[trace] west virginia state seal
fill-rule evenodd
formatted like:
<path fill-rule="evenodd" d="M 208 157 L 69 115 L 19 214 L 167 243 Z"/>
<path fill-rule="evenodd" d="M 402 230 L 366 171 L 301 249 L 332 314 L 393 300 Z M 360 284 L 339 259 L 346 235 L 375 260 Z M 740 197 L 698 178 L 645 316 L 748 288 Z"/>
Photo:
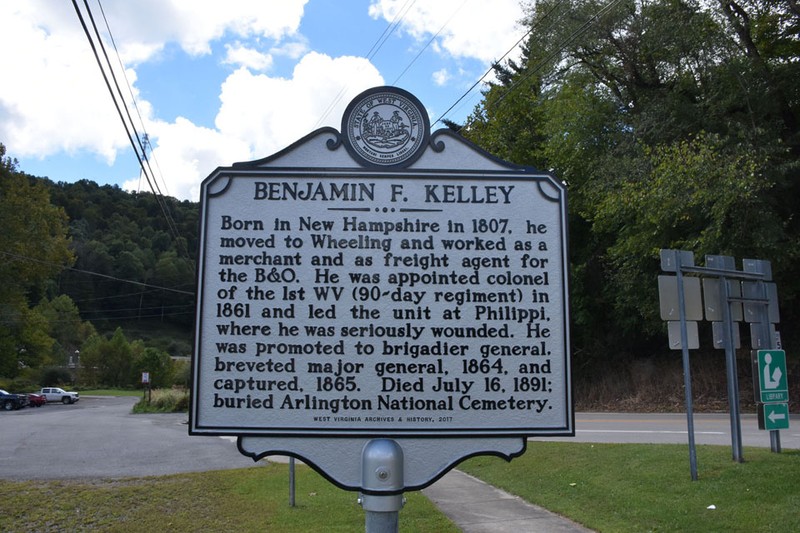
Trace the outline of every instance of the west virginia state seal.
<path fill-rule="evenodd" d="M 427 146 L 429 138 L 429 119 L 425 110 L 420 101 L 407 91 L 395 87 L 385 86 L 370 89 L 358 95 L 348 106 L 344 113 L 342 121 L 342 132 L 347 150 L 357 160 L 366 166 L 389 167 L 405 167 L 417 160 Z"/>

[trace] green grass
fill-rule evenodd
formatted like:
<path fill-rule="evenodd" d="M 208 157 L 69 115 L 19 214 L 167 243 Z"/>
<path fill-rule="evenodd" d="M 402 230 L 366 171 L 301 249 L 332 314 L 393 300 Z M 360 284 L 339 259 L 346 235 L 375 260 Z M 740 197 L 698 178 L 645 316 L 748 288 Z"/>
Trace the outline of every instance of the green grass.
<path fill-rule="evenodd" d="M 0 481 L 0 532 L 89 531 L 120 532 L 185 531 L 215 531 L 303 533 L 322 531 L 329 532 L 364 531 L 365 513 L 357 503 L 357 493 L 338 489 L 311 469 L 301 465 L 296 466 L 296 507 L 289 507 L 288 465 L 271 463 L 264 466 L 246 469 L 107 481 L 30 481 L 22 482 Z M 419 493 L 409 493 L 407 504 L 400 513 L 400 532 L 458 532 L 457 528 Z"/>
<path fill-rule="evenodd" d="M 749 532 L 800 531 L 800 451 L 792 450 L 777 454 L 761 448 L 745 448 L 745 464 L 732 462 L 729 447 L 698 446 L 699 481 L 691 482 L 686 445 L 649 445 L 530 442 L 526 454 L 508 463 L 494 457 L 477 457 L 464 462 L 459 468 L 505 490 L 601 532 L 693 531 L 704 532 Z M 340 490 L 306 466 L 297 465 L 297 507 L 288 507 L 288 467 L 284 464 L 270 464 L 249 469 L 118 480 L 0 482 L 0 531 L 106 531 L 110 532 L 197 531 L 351 532 L 364 530 L 364 511 L 356 504 L 356 493 Z M 400 513 L 401 532 L 454 532 L 458 529 L 418 492 L 407 493 L 408 503 Z"/>
<path fill-rule="evenodd" d="M 499 458 L 478 457 L 461 464 L 460 469 L 526 500 L 568 517 L 596 531 L 621 532 L 674 531 L 737 532 L 800 531 L 800 451 L 794 450 L 776 454 L 767 449 L 745 448 L 745 463 L 736 463 L 731 460 L 730 447 L 698 446 L 698 481 L 691 481 L 687 445 L 650 445 L 529 442 L 527 453 L 507 464 Z"/>

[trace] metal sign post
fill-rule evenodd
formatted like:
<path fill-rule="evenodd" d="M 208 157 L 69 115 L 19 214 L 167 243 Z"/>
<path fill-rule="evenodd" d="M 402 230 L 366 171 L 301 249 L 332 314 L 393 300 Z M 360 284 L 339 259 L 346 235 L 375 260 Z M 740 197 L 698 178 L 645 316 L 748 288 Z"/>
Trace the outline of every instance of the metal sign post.
<path fill-rule="evenodd" d="M 729 402 L 729 413 L 731 428 L 731 443 L 733 460 L 737 462 L 743 462 L 743 449 L 741 435 L 741 421 L 739 405 L 740 398 L 738 380 L 738 370 L 736 358 L 736 345 L 733 332 L 734 324 L 733 319 L 732 306 L 729 281 L 725 273 L 721 273 L 717 279 L 717 284 L 719 288 L 719 301 L 713 303 L 722 311 L 723 347 L 725 351 L 727 386 Z M 735 271 L 735 263 L 734 258 L 727 256 L 706 256 L 706 263 L 709 268 L 717 269 L 721 272 L 728 271 Z"/>
<path fill-rule="evenodd" d="M 706 255 L 706 267 L 694 266 L 692 252 L 672 250 L 661 250 L 662 271 L 675 272 L 675 276 L 659 276 L 659 290 L 662 319 L 669 321 L 670 348 L 698 348 L 699 342 L 692 346 L 693 337 L 689 334 L 687 340 L 686 320 L 697 319 L 691 307 L 684 303 L 690 299 L 700 301 L 700 283 L 695 284 L 696 291 L 684 291 L 686 284 L 682 274 L 693 274 L 703 278 L 702 286 L 705 297 L 705 318 L 713 323 L 714 347 L 726 349 L 726 370 L 731 426 L 731 441 L 733 461 L 743 462 L 739 397 L 738 374 L 735 349 L 739 346 L 738 322 L 744 320 L 751 324 L 751 340 L 753 349 L 772 348 L 777 336 L 773 326 L 779 322 L 777 299 L 777 290 L 774 283 L 770 283 L 772 276 L 770 262 L 762 260 L 743 259 L 743 271 L 736 270 L 734 257 Z M 773 429 L 770 436 L 773 451 L 780 451 L 779 431 Z M 782 413 L 772 407 L 769 411 L 773 419 L 780 419 Z M 680 339 L 676 339 L 674 324 L 680 324 Z M 694 327 L 689 332 L 696 332 L 696 323 L 688 322 Z M 692 404 L 687 398 L 687 411 Z M 766 409 L 759 407 L 763 417 Z M 679 314 L 680 323 L 674 320 Z M 757 366 L 754 354 L 753 365 Z M 685 377 L 689 374 L 684 367 Z M 764 401 L 756 397 L 757 402 Z"/>
<path fill-rule="evenodd" d="M 289 503 L 290 507 L 295 507 L 296 503 L 296 492 L 295 463 L 296 461 L 294 457 L 289 457 Z"/>
<path fill-rule="evenodd" d="M 781 453 L 780 429 L 788 429 L 788 403 L 785 410 L 786 420 L 786 428 L 775 422 L 784 412 L 777 412 L 775 407 L 767 407 L 773 403 L 788 402 L 788 386 L 786 382 L 786 374 L 785 353 L 781 351 L 769 351 L 776 348 L 776 334 L 773 334 L 773 324 L 780 322 L 777 303 L 777 291 L 774 284 L 764 283 L 772 278 L 771 265 L 768 261 L 750 259 L 744 261 L 744 270 L 760 274 L 762 278 L 753 283 L 746 284 L 743 290 L 743 296 L 750 296 L 752 302 L 745 305 L 745 315 L 751 323 L 751 331 L 754 365 L 759 370 L 754 376 L 754 386 L 757 396 L 759 419 L 759 428 L 769 430 L 771 452 Z M 772 423 L 762 421 L 770 421 L 769 415 L 763 416 L 768 409 L 773 418 Z M 765 376 L 765 371 L 770 374 Z"/>
<path fill-rule="evenodd" d="M 693 254 L 675 251 L 661 250 L 662 270 L 676 272 L 676 278 L 679 322 L 680 328 L 680 345 L 682 352 L 682 360 L 684 376 L 684 385 L 686 409 L 690 467 L 690 474 L 693 481 L 698 479 L 693 412 L 693 403 L 690 360 L 689 355 L 689 338 L 688 334 L 685 290 L 682 269 L 684 261 L 690 266 L 694 265 Z"/>
<path fill-rule="evenodd" d="M 362 452 L 362 494 L 360 498 L 360 502 L 365 511 L 365 526 L 367 533 L 393 533 L 399 530 L 399 512 L 403 506 L 404 470 L 404 461 L 403 450 L 396 441 L 387 439 L 376 439 L 368 442 Z"/>

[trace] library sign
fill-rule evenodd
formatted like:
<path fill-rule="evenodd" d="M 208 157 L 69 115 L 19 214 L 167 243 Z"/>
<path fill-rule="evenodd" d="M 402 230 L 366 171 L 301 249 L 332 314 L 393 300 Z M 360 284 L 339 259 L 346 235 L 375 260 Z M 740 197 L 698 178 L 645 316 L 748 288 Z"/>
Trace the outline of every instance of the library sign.
<path fill-rule="evenodd" d="M 341 133 L 332 128 L 319 129 L 272 157 L 217 169 L 202 183 L 198 294 L 190 428 L 192 434 L 320 438 L 363 437 L 403 438 L 568 435 L 574 434 L 569 359 L 566 200 L 565 186 L 550 175 L 497 160 L 446 129 L 430 134 L 427 113 L 414 95 L 393 87 L 379 87 L 360 94 L 345 110 Z"/>

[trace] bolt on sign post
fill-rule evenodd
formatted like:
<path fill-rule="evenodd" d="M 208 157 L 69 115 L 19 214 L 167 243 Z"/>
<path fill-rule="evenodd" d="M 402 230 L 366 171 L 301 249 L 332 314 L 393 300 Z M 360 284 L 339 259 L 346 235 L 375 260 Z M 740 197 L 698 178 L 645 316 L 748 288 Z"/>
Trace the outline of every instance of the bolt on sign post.
<path fill-rule="evenodd" d="M 237 435 L 239 451 L 256 459 L 275 453 L 301 458 L 343 489 L 359 491 L 366 512 L 397 512 L 402 492 L 427 487 L 465 457 L 486 453 L 511 458 L 524 452 L 526 436 L 574 435 L 569 342 L 566 189 L 553 175 L 499 161 L 447 129 L 430 133 L 426 110 L 412 94 L 394 87 L 378 87 L 359 94 L 344 111 L 341 132 L 329 127 L 316 130 L 272 157 L 216 169 L 202 184 L 198 298 L 189 432 L 193 435 Z"/>

